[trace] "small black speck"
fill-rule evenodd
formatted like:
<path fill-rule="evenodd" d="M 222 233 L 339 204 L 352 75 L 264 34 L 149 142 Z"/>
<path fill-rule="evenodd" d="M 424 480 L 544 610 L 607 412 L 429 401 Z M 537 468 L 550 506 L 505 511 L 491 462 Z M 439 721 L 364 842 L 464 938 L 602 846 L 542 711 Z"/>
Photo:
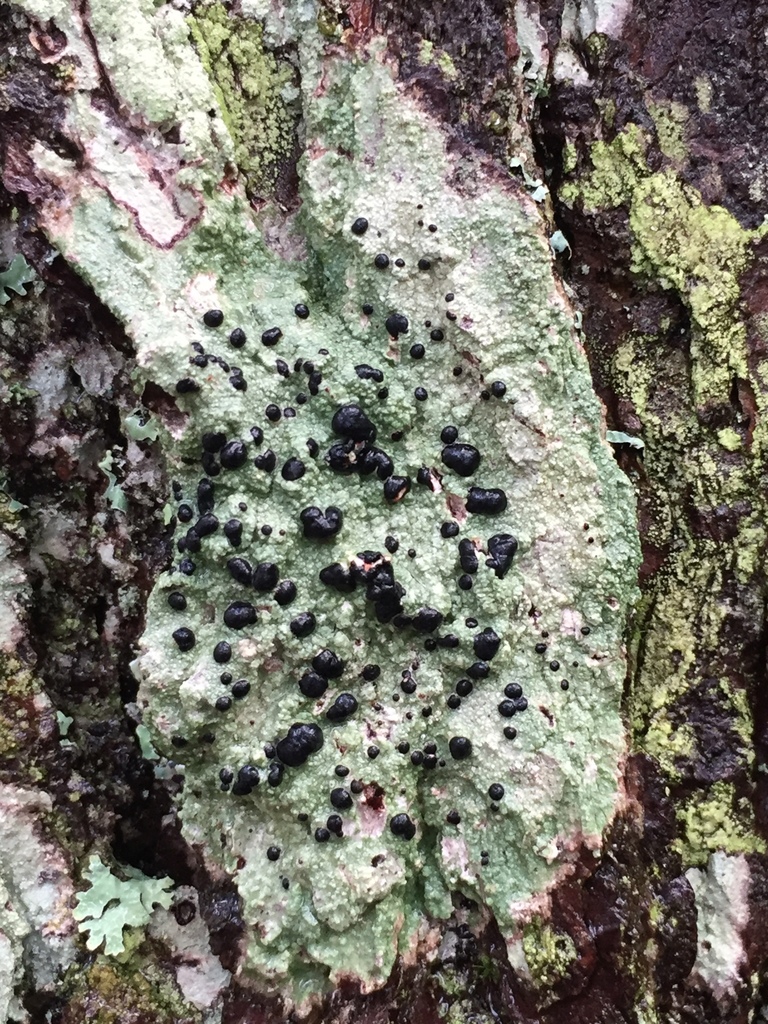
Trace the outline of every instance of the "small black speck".
<path fill-rule="evenodd" d="M 303 320 L 308 318 L 310 314 L 309 308 L 306 304 L 302 303 L 297 303 L 294 308 L 294 313 L 298 318 Z"/>
<path fill-rule="evenodd" d="M 419 401 L 425 401 L 428 397 L 428 393 L 426 389 L 422 387 L 417 387 L 414 391 L 415 398 Z"/>
<path fill-rule="evenodd" d="M 390 260 L 388 256 L 384 253 L 378 253 L 374 259 L 374 265 L 379 269 L 386 269 L 389 265 Z"/>

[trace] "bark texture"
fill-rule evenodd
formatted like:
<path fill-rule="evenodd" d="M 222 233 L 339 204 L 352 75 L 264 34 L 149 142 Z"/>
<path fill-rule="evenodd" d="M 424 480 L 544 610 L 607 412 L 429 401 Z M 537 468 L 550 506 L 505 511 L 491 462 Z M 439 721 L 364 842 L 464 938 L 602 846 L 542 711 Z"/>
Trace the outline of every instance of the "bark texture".
<path fill-rule="evenodd" d="M 440 957 L 417 967 L 397 967 L 387 987 L 368 996 L 342 986 L 312 1016 L 317 1021 L 546 1024 L 745 1024 L 768 1016 L 767 694 L 766 681 L 766 351 L 768 340 L 767 242 L 762 231 L 768 174 L 764 142 L 768 6 L 753 2 L 571 4 L 449 0 L 432 6 L 387 0 L 320 6 L 317 16 L 330 46 L 354 47 L 381 32 L 399 78 L 452 135 L 452 146 L 494 162 L 539 196 L 552 232 L 563 232 L 558 269 L 583 316 L 583 341 L 610 429 L 644 443 L 616 440 L 616 457 L 636 488 L 643 557 L 640 601 L 627 639 L 632 661 L 623 699 L 629 737 L 624 804 L 597 859 L 585 855 L 575 874 L 553 892 L 551 914 L 524 926 L 525 963 L 511 965 L 496 926 L 460 906 Z M 169 396 L 158 387 L 136 391 L 132 346 L 121 325 L 39 231 L 39 209 L 54 198 L 31 157 L 36 139 L 66 159 L 86 161 L 64 119 L 68 68 L 56 59 L 66 42 L 62 27 L 13 7 L 0 8 L 2 267 L 20 252 L 37 273 L 25 296 L 13 293 L 0 309 L 2 474 L 0 520 L 7 549 L 5 587 L 18 617 L 7 625 L 0 733 L 0 781 L 9 808 L 18 789 L 38 795 L 35 817 L 43 865 L 58 851 L 77 890 L 91 852 L 186 886 L 173 908 L 180 934 L 192 919 L 204 921 L 213 953 L 232 974 L 208 1002 L 186 1000 L 178 984 L 179 938 L 151 927 L 118 959 L 86 952 L 63 908 L 56 980 L 26 963 L 10 1019 L 62 1022 L 220 1021 L 224 1024 L 267 1024 L 285 1019 L 279 1003 L 263 1002 L 237 975 L 240 906 L 231 883 L 210 876 L 169 813 L 178 778 L 159 777 L 136 738 L 135 680 L 128 667 L 142 629 L 145 597 L 167 558 L 169 530 L 154 495 L 169 490 L 160 444 L 125 434 L 124 418 L 140 407 L 167 415 Z M 277 89 L 248 91 L 232 39 L 255 46 L 266 82 L 293 82 L 291 45 L 271 48 L 238 6 L 194 8 L 199 46 L 224 19 L 236 34 L 210 58 L 233 117 L 269 138 L 260 160 L 229 168 L 232 181 L 241 173 L 252 205 L 295 209 L 303 113 Z M 127 503 L 117 511 L 102 462 L 108 451 Z M 120 119 L 106 71 L 95 100 Z M 88 26 L 88 4 L 75 13 Z"/>

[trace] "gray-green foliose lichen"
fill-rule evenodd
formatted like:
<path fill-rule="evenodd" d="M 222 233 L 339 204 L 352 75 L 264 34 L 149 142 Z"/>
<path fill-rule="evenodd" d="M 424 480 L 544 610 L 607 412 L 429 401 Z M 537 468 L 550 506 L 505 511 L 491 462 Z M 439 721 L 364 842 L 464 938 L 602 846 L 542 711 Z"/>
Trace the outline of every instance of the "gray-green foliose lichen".
<path fill-rule="evenodd" d="M 268 985 L 301 1001 L 347 975 L 369 989 L 386 980 L 398 953 L 409 955 L 431 919 L 449 917 L 453 890 L 489 906 L 508 935 L 586 843 L 595 847 L 616 806 L 624 735 L 619 706 L 625 663 L 622 636 L 638 561 L 632 494 L 601 437 L 601 413 L 559 292 L 537 212 L 478 163 L 448 153 L 442 133 L 393 80 L 375 39 L 363 55 L 325 55 L 312 6 L 294 5 L 287 14 L 298 26 L 306 137 L 302 209 L 296 224 L 259 223 L 238 194 L 216 190 L 218 150 L 202 137 L 192 175 L 209 182 L 199 220 L 165 248 L 146 237 L 151 218 L 117 203 L 97 181 L 78 177 L 67 216 L 42 212 L 54 240 L 126 324 L 135 341 L 142 375 L 175 394 L 183 413 L 162 428 L 178 520 L 173 565 L 156 583 L 136 671 L 153 744 L 185 765 L 186 780 L 180 810 L 185 836 L 235 880 L 244 903 L 248 967 Z M 179 34 L 171 59 L 202 90 L 194 50 Z M 36 159 L 65 190 L 69 169 L 48 153 Z M 470 451 L 450 452 L 450 425 Z M 131 6 L 123 21 L 159 18 Z"/>

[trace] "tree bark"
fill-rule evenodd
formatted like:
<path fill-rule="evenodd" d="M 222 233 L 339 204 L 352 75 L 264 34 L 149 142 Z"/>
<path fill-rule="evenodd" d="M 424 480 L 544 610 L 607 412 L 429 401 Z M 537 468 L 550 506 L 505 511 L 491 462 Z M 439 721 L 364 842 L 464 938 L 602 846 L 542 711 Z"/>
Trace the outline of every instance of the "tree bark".
<path fill-rule="evenodd" d="M 397 0 L 322 5 L 310 14 L 323 45 L 315 52 L 292 26 L 300 4 L 160 4 L 165 27 L 141 34 L 152 12 L 130 4 L 27 1 L 3 8 L 1 268 L 22 253 L 35 278 L 1 293 L 2 378 L 3 696 L 0 714 L 0 890 L 11 909 L 0 926 L 0 1019 L 62 1022 L 216 1021 L 247 1024 L 305 1016 L 313 1020 L 626 1024 L 760 1021 L 765 1016 L 768 933 L 766 625 L 766 352 L 764 92 L 768 7 L 758 3 L 583 2 L 402 4 Z M 540 238 L 551 239 L 557 287 L 580 315 L 580 337 L 619 466 L 638 497 L 639 595 L 624 626 L 629 663 L 620 706 L 627 734 L 617 808 L 596 852 L 583 845 L 536 914 L 527 911 L 511 961 L 504 931 L 482 905 L 459 899 L 428 955 L 397 961 L 388 982 L 363 993 L 353 979 L 293 1010 L 275 988 L 265 996 L 244 963 L 244 907 L 234 881 L 182 833 L 174 812 L 183 783 L 139 729 L 138 683 L 131 666 L 146 628 L 152 587 L 169 563 L 174 524 L 165 513 L 187 408 L 166 379 L 146 379 L 142 330 L 132 291 L 153 288 L 152 267 L 134 280 L 112 276 L 136 232 L 165 256 L 181 247 L 218 197 L 241 197 L 244 218 L 284 260 L 302 253 L 292 229 L 311 188 L 317 137 L 347 160 L 356 144 L 345 121 L 318 130 L 321 115 L 302 91 L 315 66 L 371 61 L 373 54 L 443 139 L 455 166 L 538 210 Z M 71 912 L 93 853 L 107 863 L 174 880 L 174 907 L 131 934 L 120 957 L 86 950 Z M 115 266 L 97 266 L 78 218 L 79 203 L 100 189 L 121 213 L 104 219 Z M 162 52 L 174 117 L 144 101 L 143 81 L 154 73 Z M 184 51 L 200 70 L 200 80 L 174 84 L 170 54 Z M 214 231 L 209 265 L 226 278 L 241 239 L 225 252 Z M 309 269 L 334 295 L 331 260 Z M 195 136 L 200 162 L 186 167 L 182 146 Z M 219 172 L 214 187 L 200 169 L 205 160 Z M 40 898 L 58 907 L 54 917 L 35 907 Z M 150 413 L 164 432 L 143 431 Z M 211 92 L 212 110 L 194 106 Z M 125 54 L 125 27 L 136 32 Z"/>

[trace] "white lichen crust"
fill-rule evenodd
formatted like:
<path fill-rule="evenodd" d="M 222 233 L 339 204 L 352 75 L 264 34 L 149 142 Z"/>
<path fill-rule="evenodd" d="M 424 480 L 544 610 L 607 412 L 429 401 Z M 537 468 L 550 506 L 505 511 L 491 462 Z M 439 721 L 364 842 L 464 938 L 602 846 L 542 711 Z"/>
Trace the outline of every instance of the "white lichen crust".
<path fill-rule="evenodd" d="M 455 890 L 489 907 L 508 936 L 585 845 L 596 848 L 617 804 L 624 735 L 619 709 L 625 662 L 622 635 L 635 584 L 637 552 L 632 494 L 601 437 L 601 412 L 561 294 L 535 207 L 478 158 L 449 152 L 442 131 L 393 80 L 377 39 L 361 54 L 323 48 L 312 10 L 297 4 L 288 9 L 298 31 L 306 141 L 301 170 L 303 206 L 294 224 L 254 215 L 231 184 L 221 186 L 215 146 L 183 136 L 191 199 L 163 219 L 138 184 L 130 204 L 105 187 L 105 177 L 37 152 L 38 166 L 61 190 L 43 214 L 52 237 L 120 318 L 135 341 L 142 376 L 173 394 L 184 415 L 167 419 L 162 435 L 175 491 L 173 509 L 189 503 L 194 518 L 176 527 L 175 544 L 207 509 L 197 505 L 200 478 L 212 480 L 217 528 L 174 557 L 152 594 L 137 669 L 146 723 L 158 750 L 184 763 L 186 777 L 180 811 L 185 836 L 237 882 L 247 933 L 247 968 L 269 986 L 299 1001 L 350 975 L 366 989 L 381 984 L 429 921 L 449 917 Z M 410 492 L 388 502 L 379 476 L 334 472 L 325 455 L 346 433 L 332 417 L 352 403 L 363 408 L 398 475 L 410 477 Z M 394 572 L 403 617 L 428 607 L 443 616 L 432 632 L 379 619 L 361 574 L 353 592 L 341 593 L 318 578 L 329 564 L 360 570 L 364 551 Z M 171 146 L 154 129 L 161 104 L 151 75 L 125 75 L 120 39 L 106 51 L 105 68 L 153 140 L 141 156 L 173 179 Z M 166 42 L 153 52 L 158 82 L 203 90 L 196 56 L 185 38 L 161 33 L 163 14 L 124 3 L 117 35 L 133 22 Z M 232 578 L 228 562 L 274 563 L 298 593 L 289 606 Z M 300 764 L 269 770 L 281 760 L 271 749 L 295 722 L 318 725 L 325 741 Z M 95 160 L 113 161 L 108 119 L 79 118 L 88 98 L 85 84 L 70 109 Z M 317 700 L 303 695 L 297 682 L 323 648 L 344 661 L 343 672 Z M 481 453 L 479 466 L 466 479 L 444 464 L 441 433 L 448 424 Z M 501 643 L 457 708 L 446 701 L 479 658 L 472 647 L 482 630 L 493 630 Z M 222 468 L 218 450 L 201 466 L 201 437 L 218 432 L 245 443 L 248 457 L 240 468 Z M 312 506 L 342 510 L 342 527 L 324 541 L 305 537 L 300 512 Z M 487 566 L 493 535 L 514 535 L 519 546 L 506 573 Z M 495 515 L 466 511 L 471 487 L 503 490 Z M 470 589 L 460 589 L 459 543 L 472 540 L 479 563 Z M 257 621 L 237 630 L 224 624 L 224 613 L 234 600 L 252 604 Z M 325 715 L 341 692 L 356 697 L 355 712 L 336 724 Z M 315 615 L 314 631 L 299 639 L 290 624 L 303 611 Z M 409 330 L 395 338 L 384 326 L 393 312 L 408 317 Z M 244 765 L 257 769 L 260 780 L 250 791 L 236 779 Z M 286 480 L 280 470 L 290 457 L 302 460 L 304 475 Z M 315 836 L 337 812 L 344 835 Z M 214 307 L 225 314 L 222 327 L 205 327 L 202 316 Z M 231 646 L 231 660 L 218 665 L 211 654 L 221 640 Z M 351 807 L 332 807 L 331 790 L 349 789 Z M 270 448 L 277 458 L 273 471 L 253 465 Z M 239 544 L 224 535 L 229 519 L 242 523 Z M 261 333 L 277 326 L 282 332 L 275 345 L 262 344 Z M 383 381 L 359 376 L 361 363 L 382 371 Z M 248 339 L 233 349 L 228 333 L 240 326 Z M 251 686 L 240 700 L 229 693 L 239 679 Z M 185 596 L 183 611 L 167 603 L 174 591 Z M 167 188 L 187 189 L 187 169 Z M 350 459 L 363 456 L 363 441 L 348 446 Z M 350 230 L 361 216 L 370 223 L 363 235 Z M 455 538 L 440 533 L 445 522 L 459 524 Z M 492 801 L 490 785 L 502 784 L 505 795 Z M 309 306 L 308 319 L 294 315 L 297 302 Z M 411 823 L 393 833 L 397 815 Z"/>

